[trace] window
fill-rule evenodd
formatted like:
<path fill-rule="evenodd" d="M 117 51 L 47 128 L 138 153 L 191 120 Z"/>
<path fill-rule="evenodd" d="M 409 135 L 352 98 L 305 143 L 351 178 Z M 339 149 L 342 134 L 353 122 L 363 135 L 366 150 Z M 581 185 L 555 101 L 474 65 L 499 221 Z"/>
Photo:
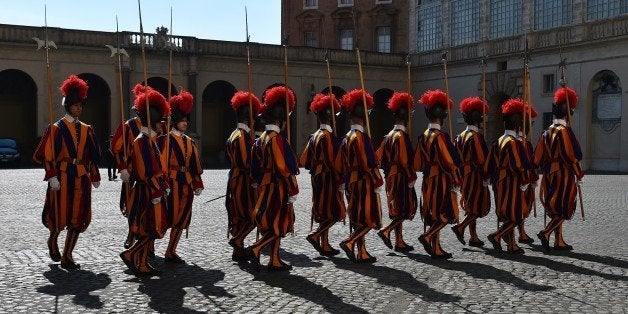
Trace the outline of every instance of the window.
<path fill-rule="evenodd" d="M 476 0 L 453 0 L 451 3 L 451 17 L 452 31 L 451 42 L 452 46 L 468 44 L 478 41 L 479 35 L 479 16 L 480 2 Z"/>
<path fill-rule="evenodd" d="M 375 0 L 375 4 L 388 4 L 392 3 L 392 0 Z"/>
<path fill-rule="evenodd" d="M 507 65 L 507 61 L 501 61 L 497 62 L 497 70 L 500 71 L 506 71 L 508 69 Z"/>
<path fill-rule="evenodd" d="M 390 53 L 391 51 L 391 27 L 385 26 L 387 27 L 378 27 L 377 30 L 377 34 L 378 52 L 385 53 Z"/>
<path fill-rule="evenodd" d="M 442 27 L 441 23 L 442 19 L 442 14 L 441 1 L 433 0 L 424 0 L 419 2 L 420 4 L 417 11 L 417 23 L 418 27 L 417 34 L 417 51 L 427 51 L 440 49 L 442 46 Z"/>
<path fill-rule="evenodd" d="M 616 16 L 622 14 L 628 13 L 628 0 L 587 0 L 587 20 L 596 20 L 608 18 Z"/>
<path fill-rule="evenodd" d="M 518 35 L 522 32 L 522 1 L 516 0 L 491 0 L 490 7 L 490 21 L 491 25 L 490 30 L 490 37 L 495 38 Z"/>
<path fill-rule="evenodd" d="M 316 9 L 318 6 L 318 0 L 305 0 L 304 5 L 304 9 Z"/>
<path fill-rule="evenodd" d="M 306 46 L 313 47 L 317 47 L 317 42 L 315 32 L 311 32 L 309 31 L 304 33 L 304 45 Z"/>
<path fill-rule="evenodd" d="M 339 0 L 338 5 L 339 6 L 353 6 L 354 2 L 353 0 Z"/>
<path fill-rule="evenodd" d="M 552 93 L 554 90 L 556 86 L 555 79 L 555 75 L 553 74 L 546 74 L 544 75 L 543 76 L 543 93 Z"/>
<path fill-rule="evenodd" d="M 340 30 L 340 48 L 344 50 L 353 50 L 353 41 L 354 33 L 352 29 L 342 29 L 344 30 Z"/>
<path fill-rule="evenodd" d="M 542 30 L 561 26 L 571 24 L 572 20 L 572 0 L 536 0 L 534 4 L 534 24 L 535 30 Z"/>

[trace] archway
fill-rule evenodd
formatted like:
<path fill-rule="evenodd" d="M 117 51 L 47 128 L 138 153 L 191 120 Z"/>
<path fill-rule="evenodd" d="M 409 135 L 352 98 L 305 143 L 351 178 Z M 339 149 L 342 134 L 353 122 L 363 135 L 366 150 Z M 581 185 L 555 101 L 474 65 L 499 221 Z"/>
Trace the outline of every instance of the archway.
<path fill-rule="evenodd" d="M 349 131 L 350 127 L 350 121 L 346 116 L 342 111 L 336 115 L 336 123 L 337 135 L 341 138 Z M 343 88 L 336 86 L 332 86 L 332 92 L 337 100 L 340 101 L 346 92 Z M 321 92 L 321 93 L 325 94 L 329 94 L 329 87 L 325 87 Z"/>
<path fill-rule="evenodd" d="M 376 91 L 373 95 L 375 104 L 369 116 L 371 129 L 372 141 L 375 149 L 377 149 L 387 133 L 392 129 L 394 123 L 393 114 L 387 107 L 388 101 L 392 96 L 394 92 L 393 90 L 387 88 L 383 88 Z"/>
<path fill-rule="evenodd" d="M 168 97 L 168 81 L 166 78 L 158 77 L 151 77 L 149 78 L 148 79 L 148 86 L 158 91 L 166 98 Z M 177 95 L 178 93 L 176 86 L 171 82 L 170 87 L 171 96 L 173 95 Z"/>
<path fill-rule="evenodd" d="M 30 164 L 33 153 L 38 141 L 36 137 L 37 93 L 37 87 L 33 79 L 26 73 L 20 70 L 14 69 L 0 70 L 0 111 L 6 118 L 0 125 L 0 137 L 6 137 L 15 139 L 21 156 L 21 163 L 26 164 Z"/>
<path fill-rule="evenodd" d="M 231 99 L 237 90 L 231 83 L 222 80 L 218 80 L 207 85 L 202 94 L 202 141 L 201 156 L 205 166 L 216 168 L 229 166 L 225 154 L 225 144 L 227 139 L 235 127 L 236 123 L 236 116 L 230 105 Z"/>
<path fill-rule="evenodd" d="M 110 130 L 111 104 L 111 94 L 110 89 L 106 81 L 96 74 L 88 73 L 83 73 L 78 75 L 82 79 L 86 81 L 89 87 L 88 90 L 87 100 L 82 115 L 81 120 L 90 125 L 91 125 L 94 132 L 104 154 L 108 148 L 108 143 L 109 135 L 114 132 Z"/>
<path fill-rule="evenodd" d="M 589 128 L 590 136 L 591 141 L 589 147 L 590 168 L 595 170 L 614 171 L 618 171 L 620 166 L 621 134 L 622 106 L 622 89 L 619 77 L 613 71 L 605 70 L 597 73 L 592 79 L 589 85 L 589 91 L 591 107 L 591 124 Z"/>
<path fill-rule="evenodd" d="M 504 128 L 502 116 L 501 109 L 502 104 L 509 100 L 512 97 L 502 92 L 498 92 L 498 93 L 491 95 L 488 100 L 489 108 L 486 119 L 486 127 L 487 129 L 484 133 L 486 143 L 490 146 L 493 142 L 497 140 L 504 132 Z"/>

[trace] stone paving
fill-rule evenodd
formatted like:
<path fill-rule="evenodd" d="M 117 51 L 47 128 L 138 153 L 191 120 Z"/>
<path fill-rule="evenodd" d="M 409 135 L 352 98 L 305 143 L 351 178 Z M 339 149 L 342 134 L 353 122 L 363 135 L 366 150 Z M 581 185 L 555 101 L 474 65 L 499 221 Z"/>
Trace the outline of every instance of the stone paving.
<path fill-rule="evenodd" d="M 342 254 L 334 258 L 319 257 L 304 238 L 309 231 L 310 218 L 308 205 L 311 194 L 309 175 L 305 172 L 298 177 L 301 191 L 295 207 L 297 212 L 296 235 L 282 240 L 282 257 L 295 267 L 292 271 L 282 273 L 263 271 L 257 273 L 250 265 L 231 262 L 226 233 L 226 216 L 223 199 L 207 202 L 224 193 L 226 178 L 225 170 L 207 170 L 203 176 L 207 190 L 195 200 L 190 236 L 180 242 L 179 251 L 188 264 L 175 266 L 162 263 L 167 237 L 157 243 L 156 266 L 164 271 L 160 277 L 137 278 L 130 273 L 118 257 L 126 234 L 126 224 L 117 207 L 120 182 L 106 181 L 106 171 L 101 169 L 105 181 L 93 193 L 93 220 L 88 230 L 79 239 L 74 258 L 83 266 L 80 271 L 66 272 L 48 258 L 46 244 L 47 231 L 41 223 L 41 211 L 46 183 L 42 181 L 43 169 L 23 169 L 19 170 L 0 170 L 0 246 L 0 312 L 259 312 L 326 312 L 339 313 L 362 312 L 619 312 L 628 312 L 628 251 L 626 247 L 628 195 L 628 175 L 593 175 L 585 177 L 583 186 L 586 209 L 586 222 L 577 217 L 567 223 L 565 228 L 566 240 L 576 248 L 574 252 L 560 254 L 543 252 L 538 241 L 530 246 L 524 245 L 527 254 L 520 256 L 494 254 L 491 250 L 463 247 L 447 227 L 443 234 L 444 248 L 454 254 L 454 258 L 447 261 L 432 260 L 421 248 L 416 239 L 423 228 L 419 218 L 406 223 L 405 238 L 418 249 L 408 254 L 396 253 L 386 248 L 373 231 L 367 237 L 367 247 L 378 259 L 374 265 L 355 265 Z M 331 231 L 330 237 L 335 247 L 348 234 L 348 227 L 338 223 Z M 479 222 L 478 231 L 484 237 L 495 228 L 495 216 L 491 214 Z M 529 234 L 534 235 L 544 225 L 540 213 L 538 218 L 531 218 L 527 225 Z M 62 232 L 60 247 L 65 239 Z M 246 242 L 255 240 L 253 234 Z"/>

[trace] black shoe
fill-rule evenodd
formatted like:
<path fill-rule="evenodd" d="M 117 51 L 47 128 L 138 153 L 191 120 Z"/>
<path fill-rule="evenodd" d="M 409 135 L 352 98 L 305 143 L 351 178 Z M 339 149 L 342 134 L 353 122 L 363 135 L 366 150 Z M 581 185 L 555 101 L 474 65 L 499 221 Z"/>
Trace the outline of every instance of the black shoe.
<path fill-rule="evenodd" d="M 525 253 L 524 249 L 520 248 L 518 248 L 514 250 L 508 250 L 507 252 L 508 254 L 517 255 L 523 255 Z"/>
<path fill-rule="evenodd" d="M 259 256 L 255 256 L 254 252 L 253 252 L 252 248 L 249 247 L 245 249 L 245 253 L 246 257 L 253 265 L 257 272 L 258 270 L 258 273 L 261 269 L 260 259 Z"/>
<path fill-rule="evenodd" d="M 319 242 L 312 237 L 312 235 L 308 235 L 306 238 L 306 239 L 315 249 L 318 253 L 322 255 L 323 250 L 322 249 Z"/>
<path fill-rule="evenodd" d="M 428 254 L 432 255 L 433 253 L 433 249 L 430 244 L 431 243 L 428 243 L 424 236 L 425 235 L 422 235 L 418 237 L 418 241 L 423 245 L 424 249 Z"/>
<path fill-rule="evenodd" d="M 445 254 L 435 255 L 437 254 L 431 255 L 432 259 L 449 259 L 453 257 L 454 256 L 450 253 L 443 253 Z"/>
<path fill-rule="evenodd" d="M 57 247 L 55 250 L 50 243 L 50 240 L 48 241 L 49 255 L 53 262 L 59 262 L 61 259 L 61 255 Z"/>
<path fill-rule="evenodd" d="M 394 250 L 397 252 L 409 252 L 415 249 L 414 248 L 414 247 L 410 245 L 405 245 L 407 246 L 395 246 Z"/>
<path fill-rule="evenodd" d="M 376 234 L 381 238 L 384 243 L 389 249 L 393 249 L 393 246 L 389 237 L 388 235 L 388 237 L 382 232 L 384 231 L 380 231 Z"/>
<path fill-rule="evenodd" d="M 61 261 L 60 266 L 62 268 L 68 270 L 76 270 L 80 269 L 80 264 L 76 263 L 73 261 Z"/>
<path fill-rule="evenodd" d="M 134 237 L 131 233 L 130 235 L 128 235 L 124 243 L 124 248 L 127 249 L 128 249 L 133 246 L 134 242 Z"/>
<path fill-rule="evenodd" d="M 176 257 L 164 257 L 164 261 L 168 263 L 181 264 L 185 264 L 185 261 L 178 256 L 174 256 Z"/>
<path fill-rule="evenodd" d="M 323 256 L 335 256 L 339 254 L 340 252 L 341 251 L 336 249 L 332 249 L 328 251 L 323 250 L 321 254 Z"/>
<path fill-rule="evenodd" d="M 460 243 L 461 243 L 464 245 L 466 245 L 466 243 L 464 239 L 464 234 L 459 231 L 457 227 L 457 225 L 455 225 L 451 227 L 451 229 L 456 236 Z"/>
<path fill-rule="evenodd" d="M 340 243 L 340 248 L 345 252 L 347 256 L 351 261 L 355 263 L 356 262 L 356 258 L 353 252 L 352 248 L 348 247 L 346 241 L 345 243 L 344 241 Z"/>
<path fill-rule="evenodd" d="M 541 241 L 541 243 L 543 247 L 546 251 L 550 251 L 549 241 L 545 236 L 544 232 L 542 231 L 540 231 L 537 235 L 537 236 Z"/>
<path fill-rule="evenodd" d="M 495 239 L 494 234 L 489 234 L 487 238 L 492 245 L 494 250 L 498 252 L 502 252 L 503 251 L 501 246 L 498 240 Z"/>
<path fill-rule="evenodd" d="M 357 259 L 356 262 L 359 263 L 370 264 L 376 262 L 377 258 L 373 256 L 369 256 L 371 257 L 361 259 Z"/>
<path fill-rule="evenodd" d="M 124 257 L 124 252 L 123 252 L 119 254 L 120 258 L 122 259 L 124 263 L 132 272 L 137 273 L 138 271 L 138 270 L 134 264 L 132 260 L 129 260 Z"/>
<path fill-rule="evenodd" d="M 148 254 L 148 258 L 153 259 L 156 257 L 155 252 L 153 251 L 149 251 Z"/>
<path fill-rule="evenodd" d="M 141 271 L 136 272 L 136 275 L 139 276 L 145 277 L 160 276 L 163 272 L 160 270 L 155 269 L 151 269 L 151 270 L 143 272 Z"/>
<path fill-rule="evenodd" d="M 248 261 L 248 260 L 247 256 L 235 254 L 235 251 L 232 255 L 231 260 L 237 262 L 241 262 Z"/>
<path fill-rule="evenodd" d="M 288 264 L 281 262 L 281 264 L 280 266 L 270 265 L 270 263 L 267 267 L 268 270 L 271 271 L 288 271 L 292 269 L 292 266 Z"/>
<path fill-rule="evenodd" d="M 534 241 L 532 238 L 528 237 L 524 239 L 525 238 L 519 237 L 518 240 L 519 243 L 527 244 L 531 244 L 535 242 Z"/>
<path fill-rule="evenodd" d="M 483 241 L 479 241 L 480 240 L 476 241 L 469 241 L 469 246 L 476 247 L 483 247 L 485 243 Z"/>
<path fill-rule="evenodd" d="M 570 245 L 558 246 L 556 245 L 552 248 L 557 251 L 572 251 L 573 249 L 574 248 Z"/>

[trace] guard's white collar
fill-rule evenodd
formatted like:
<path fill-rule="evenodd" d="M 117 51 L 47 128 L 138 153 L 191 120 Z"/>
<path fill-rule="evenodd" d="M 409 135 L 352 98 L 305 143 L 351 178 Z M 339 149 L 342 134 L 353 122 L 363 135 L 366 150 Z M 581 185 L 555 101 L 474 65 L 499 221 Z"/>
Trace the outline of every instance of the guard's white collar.
<path fill-rule="evenodd" d="M 395 123 L 393 130 L 400 130 L 404 132 L 406 132 L 406 127 L 404 125 L 396 124 Z"/>
<path fill-rule="evenodd" d="M 517 133 L 513 130 L 505 130 L 504 135 L 516 137 L 515 138 L 517 137 Z"/>
<path fill-rule="evenodd" d="M 472 131 L 479 132 L 479 128 L 477 126 L 473 125 L 467 125 L 467 126 L 466 130 L 468 131 Z"/>
<path fill-rule="evenodd" d="M 75 118 L 68 114 L 65 114 L 64 119 L 67 119 L 65 120 L 71 123 L 79 122 L 80 121 L 76 118 Z"/>
<path fill-rule="evenodd" d="M 332 131 L 333 133 L 333 130 L 331 126 L 326 124 L 320 124 L 320 129 L 322 130 L 326 130 L 331 133 Z"/>
<path fill-rule="evenodd" d="M 567 124 L 566 120 L 562 119 L 553 119 L 553 123 L 555 124 L 559 124 L 565 126 L 567 126 Z"/>
<path fill-rule="evenodd" d="M 362 125 L 356 124 L 352 124 L 351 127 L 352 130 L 357 130 L 363 133 L 364 131 L 364 127 Z"/>
<path fill-rule="evenodd" d="M 279 126 L 272 124 L 267 124 L 265 127 L 266 131 L 274 131 L 278 133 L 280 133 L 280 129 Z"/>
<path fill-rule="evenodd" d="M 428 125 L 428 129 L 436 129 L 441 130 L 441 125 L 436 123 L 429 123 Z"/>
<path fill-rule="evenodd" d="M 246 131 L 246 133 L 250 133 L 250 128 L 247 124 L 243 123 L 237 123 L 237 128 L 241 129 Z"/>
<path fill-rule="evenodd" d="M 177 136 L 180 137 L 183 135 L 183 132 L 180 131 L 173 128 L 171 131 L 172 134 Z"/>
<path fill-rule="evenodd" d="M 141 132 L 147 135 L 150 135 L 151 138 L 152 137 L 156 136 L 157 133 L 153 130 L 151 128 L 150 133 L 150 134 L 148 132 L 148 128 L 143 126 L 142 128 L 141 126 Z"/>

